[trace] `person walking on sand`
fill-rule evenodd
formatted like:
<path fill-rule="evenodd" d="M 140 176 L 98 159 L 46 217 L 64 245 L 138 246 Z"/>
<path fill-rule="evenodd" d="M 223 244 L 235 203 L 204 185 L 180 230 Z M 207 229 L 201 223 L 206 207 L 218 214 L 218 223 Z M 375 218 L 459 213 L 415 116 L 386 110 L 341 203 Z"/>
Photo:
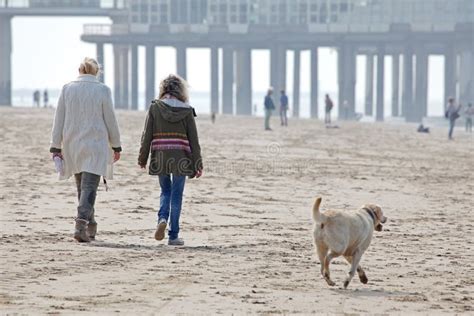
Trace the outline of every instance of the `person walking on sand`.
<path fill-rule="evenodd" d="M 35 90 L 33 94 L 33 97 L 34 105 L 39 108 L 40 106 L 40 92 L 39 90 Z"/>
<path fill-rule="evenodd" d="M 270 127 L 270 120 L 272 113 L 275 108 L 275 106 L 272 97 L 273 92 L 273 88 L 271 86 L 268 90 L 264 100 L 265 116 L 265 130 L 269 131 L 273 130 Z"/>
<path fill-rule="evenodd" d="M 281 90 L 280 103 L 280 112 L 281 126 L 288 126 L 288 120 L 287 116 L 288 108 L 288 96 L 286 95 L 284 90 Z"/>
<path fill-rule="evenodd" d="M 60 175 L 60 179 L 64 180 L 74 175 L 77 187 L 78 199 L 77 216 L 75 220 L 75 227 L 74 238 L 80 242 L 88 242 L 96 237 L 97 229 L 97 223 L 94 216 L 95 211 L 94 207 L 97 191 L 101 176 L 108 179 L 113 179 L 113 163 L 120 159 L 121 145 L 119 128 L 115 117 L 110 88 L 98 81 L 99 66 L 96 60 L 86 57 L 79 67 L 79 77 L 63 87 L 59 98 L 53 125 L 50 151 L 56 161 L 58 157 L 63 161 L 63 171 Z"/>
<path fill-rule="evenodd" d="M 331 112 L 333 108 L 333 102 L 327 93 L 325 96 L 325 123 L 327 124 L 331 124 Z"/>
<path fill-rule="evenodd" d="M 449 98 L 447 107 L 445 115 L 446 118 L 449 119 L 449 128 L 448 137 L 451 141 L 453 139 L 452 134 L 453 136 L 453 132 L 455 125 L 455 121 L 460 117 L 459 113 L 462 107 L 462 105 L 456 106 L 454 100 L 454 98 Z"/>
<path fill-rule="evenodd" d="M 472 122 L 474 115 L 474 108 L 472 105 L 472 103 L 469 103 L 467 108 L 465 111 L 465 115 L 466 123 L 465 121 L 466 132 L 472 133 Z"/>
<path fill-rule="evenodd" d="M 189 99 L 187 85 L 184 79 L 175 75 L 170 75 L 160 82 L 160 90 L 158 99 L 152 101 L 148 111 L 142 136 L 138 160 L 138 165 L 145 170 L 151 150 L 149 169 L 149 175 L 157 176 L 161 187 L 160 206 L 158 213 L 158 222 L 155 234 L 155 240 L 164 240 L 167 225 L 169 222 L 168 245 L 177 246 L 184 246 L 184 240 L 179 237 L 180 228 L 179 224 L 186 176 L 190 178 L 198 178 L 202 175 L 203 167 L 197 130 L 194 117 L 196 116 L 194 109 L 188 103 Z"/>

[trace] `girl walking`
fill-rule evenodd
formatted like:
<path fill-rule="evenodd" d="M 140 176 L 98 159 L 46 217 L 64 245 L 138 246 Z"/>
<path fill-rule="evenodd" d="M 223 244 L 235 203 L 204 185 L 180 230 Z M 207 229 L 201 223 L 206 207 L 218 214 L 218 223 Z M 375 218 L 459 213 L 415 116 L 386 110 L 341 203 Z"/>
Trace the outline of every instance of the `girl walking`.
<path fill-rule="evenodd" d="M 195 121 L 195 111 L 188 103 L 189 99 L 188 95 L 187 84 L 183 79 L 175 75 L 170 75 L 160 83 L 160 90 L 158 99 L 152 101 L 146 119 L 141 141 L 141 146 L 138 159 L 138 165 L 145 170 L 150 153 L 149 174 L 158 176 L 161 189 L 160 206 L 158 213 L 158 223 L 155 235 L 155 240 L 164 240 L 166 228 L 169 222 L 168 245 L 179 246 L 185 245 L 183 239 L 179 238 L 179 224 L 183 194 L 186 177 L 193 178 L 199 178 L 202 174 L 202 162 L 201 153 Z"/>
<path fill-rule="evenodd" d="M 68 179 L 71 175 L 75 175 L 79 202 L 75 224 L 74 238 L 80 242 L 88 242 L 95 237 L 97 230 L 97 223 L 94 217 L 94 206 L 98 187 L 101 176 L 111 180 L 113 176 L 112 164 L 120 159 L 121 146 L 119 129 L 114 112 L 110 89 L 98 81 L 99 65 L 93 58 L 85 58 L 79 68 L 79 78 L 65 85 L 62 90 L 59 98 L 53 125 L 50 151 L 55 159 L 62 159 L 63 172 L 59 175 L 61 180 Z"/>

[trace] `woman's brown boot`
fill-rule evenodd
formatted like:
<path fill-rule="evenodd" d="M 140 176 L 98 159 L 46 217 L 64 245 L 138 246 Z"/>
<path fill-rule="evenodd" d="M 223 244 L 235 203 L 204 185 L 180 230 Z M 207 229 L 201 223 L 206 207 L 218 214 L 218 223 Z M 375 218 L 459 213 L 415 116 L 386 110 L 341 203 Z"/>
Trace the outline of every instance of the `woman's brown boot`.
<path fill-rule="evenodd" d="M 76 219 L 74 238 L 79 242 L 90 242 L 90 240 L 87 234 L 87 226 L 88 222 L 86 220 L 82 219 Z"/>

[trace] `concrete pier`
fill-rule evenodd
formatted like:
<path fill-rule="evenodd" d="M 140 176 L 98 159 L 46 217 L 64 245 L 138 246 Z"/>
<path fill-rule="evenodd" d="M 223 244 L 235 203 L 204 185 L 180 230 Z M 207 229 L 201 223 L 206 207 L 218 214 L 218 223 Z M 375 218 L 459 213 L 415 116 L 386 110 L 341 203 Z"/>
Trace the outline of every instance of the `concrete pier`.
<path fill-rule="evenodd" d="M 270 84 L 274 89 L 274 95 L 276 96 L 280 94 L 280 90 L 286 90 L 286 50 L 283 46 L 275 45 L 270 49 Z"/>
<path fill-rule="evenodd" d="M 381 45 L 377 50 L 377 73 L 376 96 L 376 121 L 384 121 L 384 83 L 385 65 L 384 61 L 385 53 L 385 48 Z"/>
<path fill-rule="evenodd" d="M 456 51 L 454 46 L 451 42 L 451 44 L 446 46 L 444 57 L 444 98 L 443 103 L 446 107 L 447 102 L 450 97 L 456 97 Z"/>
<path fill-rule="evenodd" d="M 365 115 L 370 116 L 374 115 L 373 114 L 373 102 L 374 94 L 373 96 L 374 74 L 374 58 L 373 54 L 367 54 L 366 57 L 366 67 L 365 90 Z"/>
<path fill-rule="evenodd" d="M 403 57 L 403 81 L 402 104 L 402 116 L 405 116 L 407 122 L 413 121 L 413 60 L 413 53 L 412 49 L 409 45 L 405 50 Z"/>
<path fill-rule="evenodd" d="M 463 106 L 467 106 L 468 103 L 474 103 L 473 97 L 474 95 L 473 91 L 474 89 L 474 76 L 473 72 L 474 68 L 474 55 L 472 51 L 466 50 L 462 50 L 459 55 L 460 58 L 459 63 L 460 64 L 459 71 L 459 101 Z"/>
<path fill-rule="evenodd" d="M 11 23 L 11 16 L 0 16 L 0 83 L 0 106 L 8 106 L 12 104 L 11 87 L 12 87 L 11 78 L 11 56 L 12 52 Z"/>
<path fill-rule="evenodd" d="M 415 92 L 415 98 L 413 106 L 413 117 L 412 115 L 413 122 L 417 122 L 421 123 L 427 112 L 427 85 L 428 63 L 428 56 L 426 52 L 423 48 L 418 48 L 416 54 Z"/>
<path fill-rule="evenodd" d="M 187 54 L 186 47 L 184 46 L 177 46 L 176 49 L 176 64 L 177 74 L 184 79 L 188 78 L 187 77 L 187 57 L 186 59 Z"/>
<path fill-rule="evenodd" d="M 318 118 L 318 93 L 319 89 L 318 78 L 318 60 L 319 62 L 318 53 L 318 47 L 313 47 L 310 52 L 310 66 L 311 72 L 310 91 L 310 118 Z"/>
<path fill-rule="evenodd" d="M 148 108 L 151 103 L 151 101 L 157 97 L 155 86 L 155 46 L 152 44 L 146 46 L 146 72 L 145 76 L 146 82 L 145 100 L 146 108 Z"/>
<path fill-rule="evenodd" d="M 132 45 L 130 49 L 131 49 L 130 60 L 131 63 L 130 68 L 131 75 L 130 78 L 130 82 L 131 96 L 130 107 L 133 111 L 138 109 L 139 98 L 138 93 L 138 46 L 136 45 Z"/>
<path fill-rule="evenodd" d="M 129 96 L 130 83 L 129 68 L 129 59 L 130 55 L 129 50 L 129 46 L 124 46 L 121 50 L 121 54 L 120 58 L 121 62 L 120 81 L 121 81 L 120 85 L 121 91 L 121 109 L 129 109 L 129 103 L 130 105 Z"/>
<path fill-rule="evenodd" d="M 356 72 L 356 55 L 354 47 L 350 44 L 345 44 L 340 47 L 338 51 L 338 70 L 339 92 L 339 119 L 350 119 L 354 117 L 355 111 L 355 94 Z M 344 108 L 344 101 L 347 101 L 347 108 Z"/>
<path fill-rule="evenodd" d="M 103 83 L 104 81 L 105 76 L 104 75 L 105 71 L 104 56 L 104 44 L 102 43 L 97 43 L 96 46 L 96 55 L 97 61 L 99 65 L 100 69 L 99 81 Z"/>
<path fill-rule="evenodd" d="M 211 90 L 211 113 L 219 113 L 219 51 L 218 47 L 213 46 L 215 47 L 211 47 L 211 52 L 210 56 L 211 60 L 210 65 L 211 63 L 211 80 L 210 84 Z"/>
<path fill-rule="evenodd" d="M 222 100 L 223 104 L 222 106 L 222 110 L 224 114 L 233 114 L 233 95 L 234 73 L 234 51 L 232 47 L 223 47 L 223 71 L 222 94 Z"/>
<path fill-rule="evenodd" d="M 252 115 L 252 87 L 251 64 L 251 50 L 248 48 L 241 48 L 236 51 L 236 115 Z"/>
<path fill-rule="evenodd" d="M 391 115 L 394 117 L 398 117 L 400 115 L 399 106 L 399 82 L 400 60 L 399 62 L 400 57 L 398 53 L 392 56 L 392 111 Z"/>
<path fill-rule="evenodd" d="M 300 95 L 300 70 L 301 66 L 300 65 L 301 51 L 299 50 L 294 50 L 294 63 L 293 84 L 293 103 L 292 107 L 293 111 L 293 117 L 299 117 Z"/>

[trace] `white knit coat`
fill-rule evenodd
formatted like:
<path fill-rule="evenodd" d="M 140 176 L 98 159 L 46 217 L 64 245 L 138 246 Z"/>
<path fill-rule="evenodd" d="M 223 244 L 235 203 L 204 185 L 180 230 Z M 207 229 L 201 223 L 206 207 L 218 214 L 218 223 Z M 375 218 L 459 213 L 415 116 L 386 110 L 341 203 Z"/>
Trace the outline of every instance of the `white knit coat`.
<path fill-rule="evenodd" d="M 113 179 L 113 148 L 121 147 L 119 130 L 114 111 L 110 89 L 105 85 L 99 82 L 95 76 L 89 75 L 80 75 L 77 79 L 65 85 L 62 90 L 59 98 L 54 120 L 51 143 L 51 147 L 61 149 L 64 159 L 64 174 L 58 178 L 64 180 L 77 173 L 86 172 L 103 176 L 108 179 Z"/>

